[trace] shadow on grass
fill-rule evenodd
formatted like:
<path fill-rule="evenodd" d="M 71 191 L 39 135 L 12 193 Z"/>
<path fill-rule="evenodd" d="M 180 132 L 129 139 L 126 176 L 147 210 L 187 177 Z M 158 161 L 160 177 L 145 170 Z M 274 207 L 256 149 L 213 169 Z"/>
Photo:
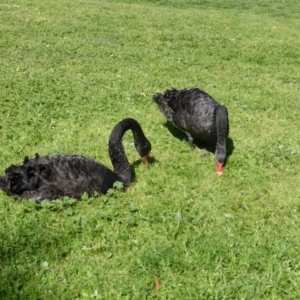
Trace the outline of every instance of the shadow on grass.
<path fill-rule="evenodd" d="M 171 122 L 167 121 L 164 125 L 169 131 L 173 136 L 181 141 L 183 140 L 187 140 L 187 138 L 186 134 L 181 131 L 174 126 Z M 204 149 L 208 152 L 213 153 L 215 153 L 215 145 L 213 145 L 204 141 L 202 141 L 199 139 L 195 138 L 194 141 L 195 146 L 200 149 Z M 234 144 L 233 140 L 229 137 L 228 136 L 226 148 L 227 152 L 226 159 L 224 165 L 226 165 L 227 158 L 232 155 L 232 154 L 234 150 Z"/>

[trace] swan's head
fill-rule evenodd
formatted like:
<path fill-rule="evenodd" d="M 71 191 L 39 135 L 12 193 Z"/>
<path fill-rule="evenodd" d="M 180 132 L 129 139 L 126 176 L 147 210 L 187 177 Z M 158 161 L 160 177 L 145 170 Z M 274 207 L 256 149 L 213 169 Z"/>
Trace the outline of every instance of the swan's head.
<path fill-rule="evenodd" d="M 135 141 L 135 146 L 137 151 L 142 159 L 143 163 L 146 165 L 148 165 L 149 156 L 151 151 L 151 145 L 150 141 L 146 138 L 141 139 L 143 140 L 139 140 Z"/>

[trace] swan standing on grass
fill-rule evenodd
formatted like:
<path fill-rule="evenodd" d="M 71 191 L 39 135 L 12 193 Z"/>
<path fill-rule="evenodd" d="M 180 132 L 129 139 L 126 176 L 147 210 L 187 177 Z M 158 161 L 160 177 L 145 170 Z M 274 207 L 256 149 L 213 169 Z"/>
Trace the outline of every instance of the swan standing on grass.
<path fill-rule="evenodd" d="M 121 181 L 126 188 L 130 185 L 132 176 L 130 166 L 122 144 L 122 139 L 125 132 L 130 129 L 133 133 L 134 139 L 134 146 L 146 165 L 148 164 L 148 156 L 151 150 L 151 145 L 149 141 L 145 136 L 141 127 L 137 121 L 131 118 L 123 120 L 116 125 L 112 131 L 109 140 L 109 153 L 114 169 L 113 171 L 102 164 L 88 158 L 77 155 L 59 155 L 40 157 L 37 153 L 34 159 L 25 158 L 22 166 L 18 166 L 12 165 L 6 169 L 4 176 L 0 176 L 0 188 L 9 195 L 17 198 L 26 199 L 34 198 L 38 202 L 47 199 L 52 200 L 61 198 L 65 196 L 77 199 L 81 199 L 82 194 L 86 193 L 91 196 L 95 192 L 101 194 L 105 194 L 107 190 L 113 187 L 114 182 Z"/>
<path fill-rule="evenodd" d="M 222 176 L 223 167 L 226 157 L 226 146 L 229 130 L 229 124 L 227 108 L 219 104 L 218 102 L 205 92 L 197 88 L 178 90 L 174 88 L 170 90 L 166 90 L 163 94 L 158 93 L 153 96 L 153 99 L 156 103 L 166 118 L 176 127 L 185 133 L 192 148 L 194 148 L 194 137 L 198 138 L 204 141 L 216 144 L 216 149 L 215 154 L 217 162 L 217 174 Z"/>

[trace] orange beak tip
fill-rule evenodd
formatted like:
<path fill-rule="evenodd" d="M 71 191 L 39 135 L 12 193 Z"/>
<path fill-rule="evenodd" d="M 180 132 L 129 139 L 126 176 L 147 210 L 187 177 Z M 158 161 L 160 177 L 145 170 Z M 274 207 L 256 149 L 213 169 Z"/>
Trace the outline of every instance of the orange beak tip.
<path fill-rule="evenodd" d="M 148 166 L 149 164 L 149 160 L 148 162 L 149 158 L 149 155 L 145 155 L 147 156 L 142 157 L 142 160 L 145 166 Z"/>

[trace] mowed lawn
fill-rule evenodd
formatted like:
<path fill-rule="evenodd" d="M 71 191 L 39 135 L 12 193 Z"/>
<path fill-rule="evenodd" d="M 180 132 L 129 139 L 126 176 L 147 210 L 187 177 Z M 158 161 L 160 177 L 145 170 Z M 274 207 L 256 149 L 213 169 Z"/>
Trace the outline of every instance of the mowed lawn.
<path fill-rule="evenodd" d="M 107 144 L 110 133 L 115 124 L 124 118 L 131 117 L 139 121 L 153 148 L 150 167 L 143 166 L 134 148 L 132 133 L 126 133 L 123 143 L 134 173 L 133 183 L 126 191 L 112 190 L 108 195 L 83 199 L 80 203 L 68 198 L 53 204 L 45 200 L 40 206 L 32 202 L 15 200 L 0 191 L 0 299 L 195 299 L 300 299 L 300 167 L 299 118 L 300 98 L 300 2 L 290 0 L 250 1 L 176 0 L 154 1 L 65 0 L 59 1 L 6 0 L 0 2 L 0 85 L 1 139 L 0 174 L 11 164 L 21 164 L 25 155 L 79 154 L 87 156 L 111 167 Z M 191 150 L 185 136 L 169 125 L 152 100 L 152 95 L 171 87 L 182 88 L 200 87 L 228 108 L 230 121 L 229 154 L 222 178 L 216 175 L 214 154 L 202 149 Z"/>

